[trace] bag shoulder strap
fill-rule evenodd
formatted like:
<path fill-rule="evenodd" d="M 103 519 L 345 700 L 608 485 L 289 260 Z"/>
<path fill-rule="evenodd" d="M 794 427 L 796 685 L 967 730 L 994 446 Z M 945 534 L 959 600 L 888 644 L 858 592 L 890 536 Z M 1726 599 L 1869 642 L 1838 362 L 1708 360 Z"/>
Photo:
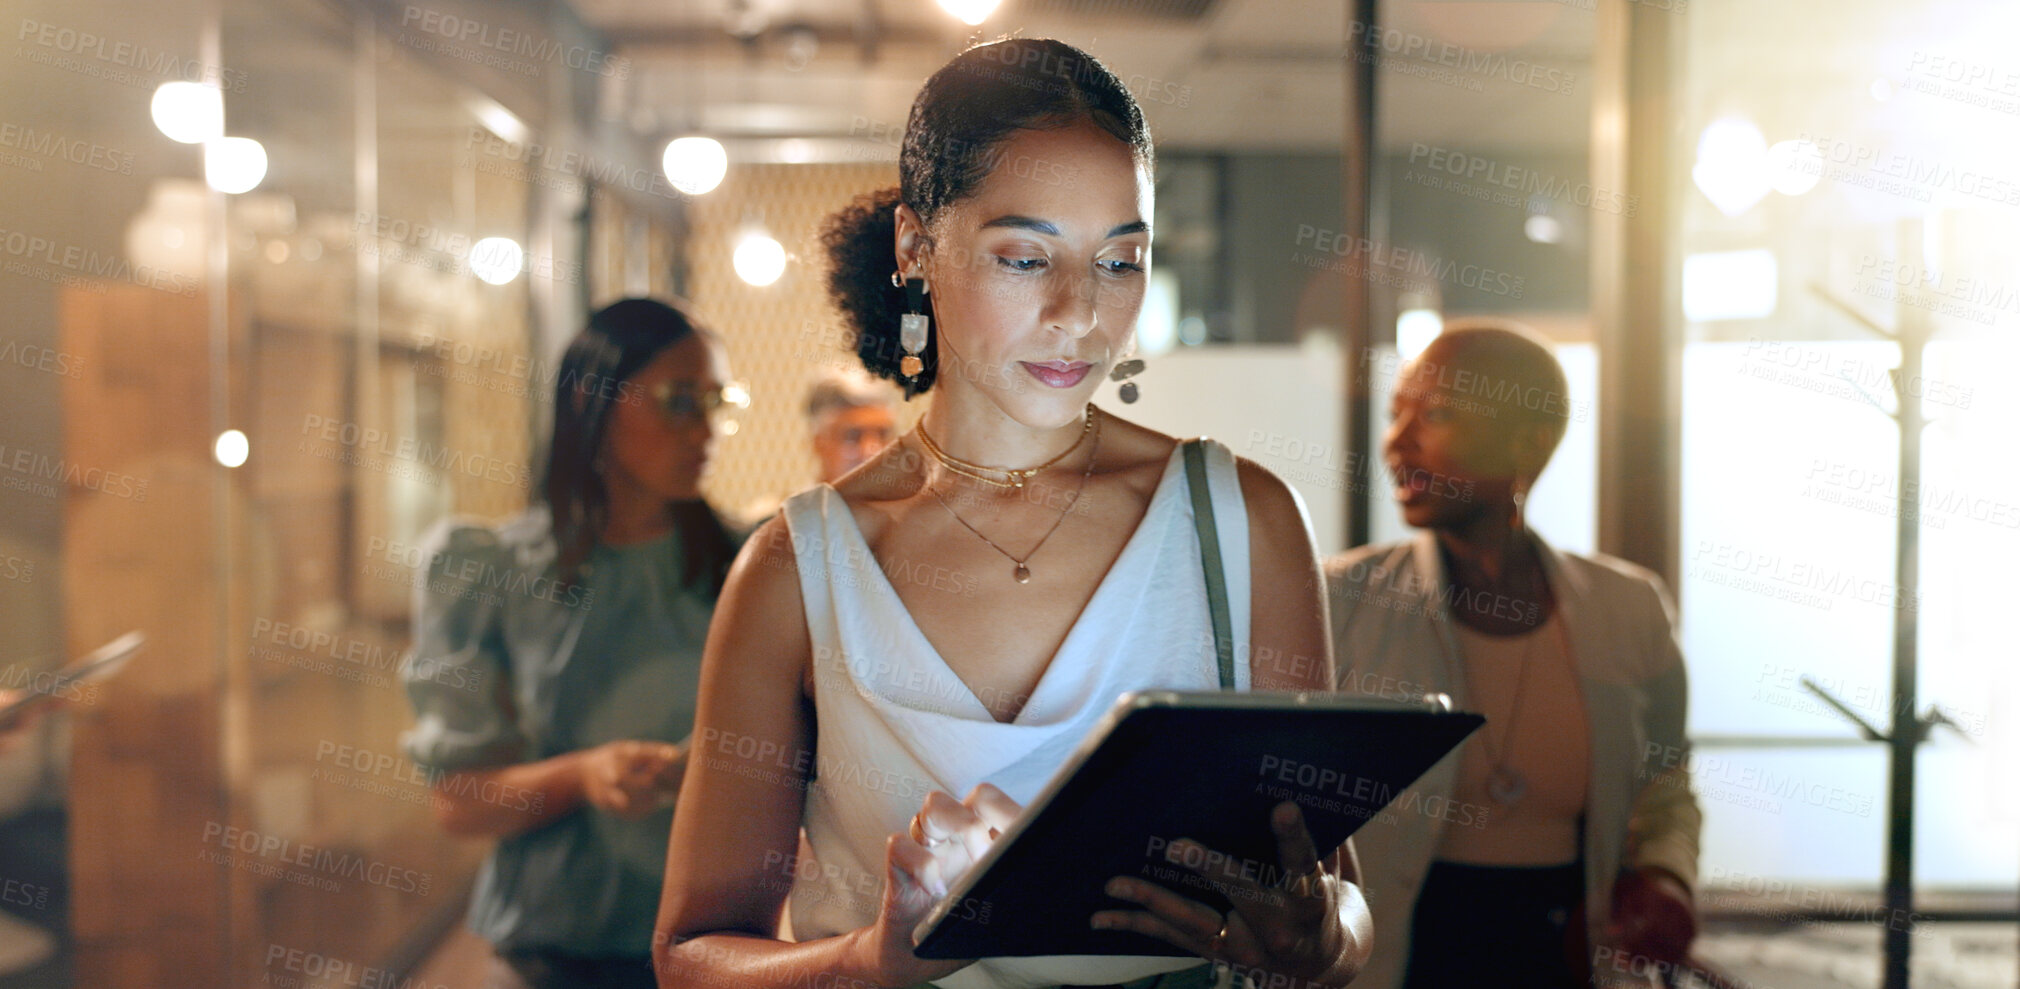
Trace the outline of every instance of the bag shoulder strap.
<path fill-rule="evenodd" d="M 1221 551 L 1206 472 L 1204 437 L 1183 441 L 1183 452 L 1206 584 L 1214 635 L 1220 686 L 1222 690 L 1234 690 L 1234 653 L 1228 597 Z"/>

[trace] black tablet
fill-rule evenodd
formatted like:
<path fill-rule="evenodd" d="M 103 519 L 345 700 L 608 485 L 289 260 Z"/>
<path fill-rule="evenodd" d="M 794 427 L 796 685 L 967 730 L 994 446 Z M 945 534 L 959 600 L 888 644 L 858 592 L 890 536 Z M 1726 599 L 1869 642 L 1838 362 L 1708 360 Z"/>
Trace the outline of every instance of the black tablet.
<path fill-rule="evenodd" d="M 1230 903 L 1172 857 L 1171 842 L 1184 837 L 1231 856 L 1265 883 L 1281 872 L 1268 814 L 1284 799 L 1298 802 L 1323 859 L 1485 721 L 1477 714 L 1454 712 L 1442 694 L 1401 702 L 1334 693 L 1146 692 L 1125 694 L 1021 815 L 962 877 L 913 933 L 917 957 L 951 959 L 1044 955 L 1186 955 L 1183 949 L 1133 932 L 1092 930 L 1088 918 L 1097 910 L 1135 907 L 1103 892 L 1104 883 L 1118 874 L 1144 877 L 1224 910 Z"/>

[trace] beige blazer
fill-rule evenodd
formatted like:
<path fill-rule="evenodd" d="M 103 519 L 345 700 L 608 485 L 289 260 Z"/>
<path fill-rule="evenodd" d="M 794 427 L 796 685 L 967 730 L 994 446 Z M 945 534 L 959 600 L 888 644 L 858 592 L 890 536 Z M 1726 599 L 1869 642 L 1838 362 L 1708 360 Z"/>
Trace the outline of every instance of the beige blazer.
<path fill-rule="evenodd" d="M 1694 889 L 1701 815 L 1689 787 L 1684 663 L 1673 632 L 1673 609 L 1656 575 L 1617 558 L 1560 553 L 1536 539 L 1573 654 L 1584 696 L 1591 760 L 1583 837 L 1587 923 L 1593 950 L 1600 951 L 1615 876 L 1622 868 L 1652 866 L 1668 870 Z M 1446 692 L 1461 709 L 1469 705 L 1450 610 L 1452 595 L 1433 534 L 1424 531 L 1411 541 L 1354 549 L 1326 561 L 1338 691 L 1396 698 L 1427 692 Z M 1409 956 L 1410 926 L 1417 896 L 1446 826 L 1469 826 L 1491 810 L 1451 802 L 1459 760 L 1455 750 L 1354 836 L 1376 935 L 1373 957 L 1355 987 L 1390 989 L 1401 985 Z"/>

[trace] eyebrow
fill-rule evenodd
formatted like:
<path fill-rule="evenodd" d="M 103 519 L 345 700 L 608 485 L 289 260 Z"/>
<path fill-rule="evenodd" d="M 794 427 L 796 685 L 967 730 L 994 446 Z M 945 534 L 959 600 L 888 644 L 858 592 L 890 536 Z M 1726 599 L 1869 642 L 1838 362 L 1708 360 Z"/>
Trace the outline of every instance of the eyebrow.
<path fill-rule="evenodd" d="M 982 223 L 978 229 L 985 229 L 993 227 L 1003 227 L 1029 230 L 1050 236 L 1059 236 L 1061 232 L 1055 223 L 1028 216 L 1012 214 L 999 217 Z M 1149 232 L 1149 223 L 1140 219 L 1118 225 L 1108 231 L 1105 238 L 1113 238 L 1141 232 Z"/>

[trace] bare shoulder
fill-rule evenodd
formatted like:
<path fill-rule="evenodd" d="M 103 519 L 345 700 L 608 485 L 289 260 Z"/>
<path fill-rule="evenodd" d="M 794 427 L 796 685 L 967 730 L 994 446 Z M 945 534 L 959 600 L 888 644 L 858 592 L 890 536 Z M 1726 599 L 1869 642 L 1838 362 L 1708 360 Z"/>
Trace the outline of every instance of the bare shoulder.
<path fill-rule="evenodd" d="M 920 494 L 924 479 L 921 455 L 906 442 L 893 442 L 853 470 L 830 483 L 855 518 L 858 530 L 871 545 L 876 545 L 880 534 L 899 505 Z"/>
<path fill-rule="evenodd" d="M 1252 539 L 1267 545 L 1312 545 L 1311 527 L 1305 503 L 1295 490 L 1266 467 L 1248 458 L 1235 455 L 1237 475 L 1249 518 Z"/>
<path fill-rule="evenodd" d="M 1136 490 L 1146 499 L 1153 493 L 1180 441 L 1175 437 L 1100 409 L 1101 449 L 1096 471 L 1097 476 L 1119 480 Z"/>
<path fill-rule="evenodd" d="M 784 666 L 804 657 L 789 646 L 806 641 L 804 608 L 793 536 L 783 513 L 766 520 L 746 541 L 731 567 L 711 623 L 711 639 L 722 632 L 726 645 L 734 643 L 744 661 L 759 661 L 752 657 L 774 657 Z M 771 644 L 763 648 L 756 648 L 759 642 Z"/>

